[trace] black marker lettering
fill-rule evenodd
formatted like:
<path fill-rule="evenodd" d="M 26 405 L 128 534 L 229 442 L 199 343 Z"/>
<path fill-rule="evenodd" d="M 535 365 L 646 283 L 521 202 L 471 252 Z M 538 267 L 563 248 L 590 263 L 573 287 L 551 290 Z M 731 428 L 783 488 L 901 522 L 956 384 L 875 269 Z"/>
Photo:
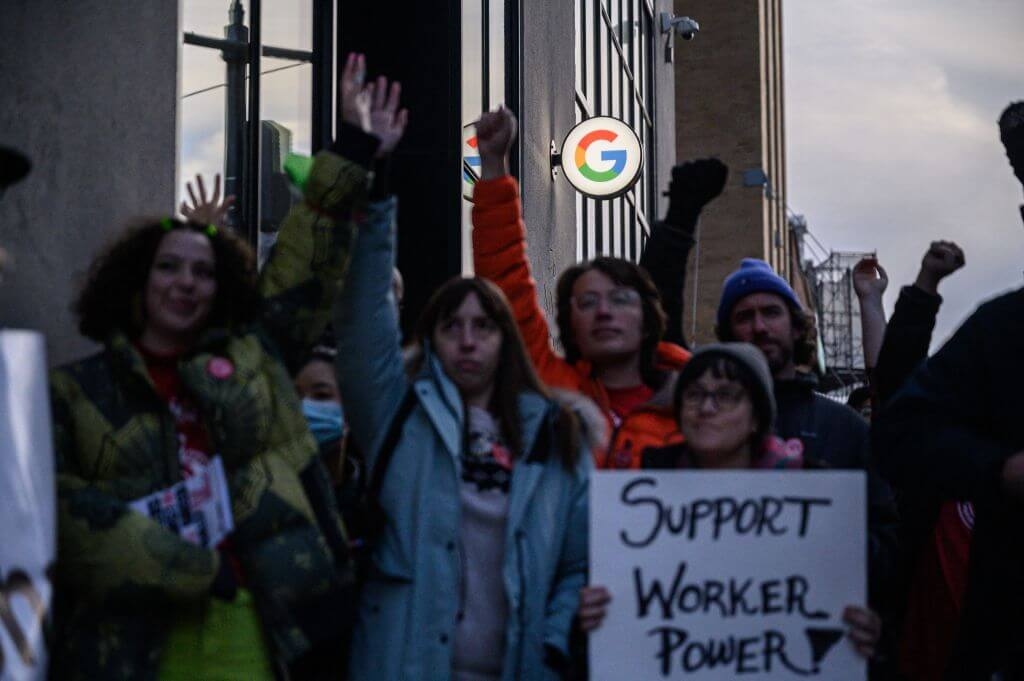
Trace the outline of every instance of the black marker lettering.
<path fill-rule="evenodd" d="M 644 504 L 653 506 L 655 513 L 654 524 L 646 538 L 642 539 L 630 539 L 624 530 L 620 534 L 621 540 L 628 546 L 635 548 L 645 547 L 653 542 L 660 528 L 662 516 L 662 506 L 658 499 L 651 497 L 642 497 L 634 498 L 632 494 L 635 488 L 642 486 L 656 486 L 655 479 L 648 477 L 636 479 L 623 488 L 620 498 L 621 503 L 627 506 L 633 506 Z"/>
<path fill-rule="evenodd" d="M 785 503 L 794 503 L 800 505 L 801 509 L 801 519 L 798 536 L 803 537 L 806 535 L 810 517 L 810 510 L 812 506 L 831 506 L 832 502 L 830 499 L 818 498 L 784 497 Z"/>

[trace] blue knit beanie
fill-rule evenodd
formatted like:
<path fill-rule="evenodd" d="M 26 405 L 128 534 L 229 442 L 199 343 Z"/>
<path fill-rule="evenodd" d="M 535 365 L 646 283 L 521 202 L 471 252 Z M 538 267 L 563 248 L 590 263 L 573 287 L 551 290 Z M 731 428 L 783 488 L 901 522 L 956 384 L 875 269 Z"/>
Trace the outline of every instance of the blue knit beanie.
<path fill-rule="evenodd" d="M 802 306 L 794 291 L 784 279 L 777 275 L 768 263 L 760 259 L 744 258 L 741 262 L 739 269 L 729 275 L 724 281 L 722 294 L 717 313 L 717 324 L 720 329 L 726 328 L 732 308 L 741 299 L 753 293 L 771 293 L 782 297 L 796 310 L 802 310 Z"/>

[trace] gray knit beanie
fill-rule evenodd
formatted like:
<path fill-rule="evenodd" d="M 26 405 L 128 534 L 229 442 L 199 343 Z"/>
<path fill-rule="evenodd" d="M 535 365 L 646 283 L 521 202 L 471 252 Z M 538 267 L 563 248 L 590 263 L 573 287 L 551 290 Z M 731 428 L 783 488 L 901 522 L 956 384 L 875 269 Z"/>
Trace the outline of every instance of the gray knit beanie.
<path fill-rule="evenodd" d="M 762 352 L 751 343 L 727 342 L 725 343 L 714 343 L 702 346 L 694 352 L 679 376 L 674 393 L 674 405 L 677 416 L 680 410 L 681 395 L 684 388 L 699 378 L 713 363 L 714 358 L 722 357 L 730 359 L 740 366 L 748 375 L 755 388 L 754 392 L 751 396 L 755 411 L 765 430 L 770 430 L 774 423 L 777 411 L 773 390 L 773 379 L 767 362 Z"/>

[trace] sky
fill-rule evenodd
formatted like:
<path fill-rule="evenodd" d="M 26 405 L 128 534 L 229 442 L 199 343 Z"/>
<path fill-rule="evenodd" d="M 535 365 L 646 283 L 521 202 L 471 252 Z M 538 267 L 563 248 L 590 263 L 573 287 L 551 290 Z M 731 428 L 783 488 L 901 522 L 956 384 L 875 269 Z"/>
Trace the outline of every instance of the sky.
<path fill-rule="evenodd" d="M 209 175 L 210 169 L 223 167 L 224 123 L 224 88 L 206 89 L 225 82 L 225 64 L 216 50 L 188 45 L 182 48 L 180 129 L 181 149 L 179 184 L 181 188 L 199 172 Z M 293 132 L 293 151 L 309 154 L 311 145 L 311 65 L 264 57 L 261 62 L 261 119 L 276 121 Z M 312 44 L 309 3 L 295 3 L 278 0 L 264 3 L 263 41 L 264 45 L 309 50 Z M 227 9 L 231 0 L 187 0 L 181 4 L 183 31 L 220 38 L 228 21 Z M 268 73 L 282 67 L 293 67 Z"/>
<path fill-rule="evenodd" d="M 932 345 L 936 347 L 986 298 L 1024 284 L 1024 228 L 1018 208 L 1024 200 L 1024 191 L 1013 176 L 998 136 L 997 117 L 1010 101 L 1024 99 L 1024 2 L 1019 0 L 784 0 L 785 99 L 789 206 L 807 218 L 809 229 L 828 250 L 876 252 L 891 281 L 884 300 L 890 314 L 901 286 L 913 282 L 928 244 L 935 239 L 955 240 L 965 251 L 967 265 L 939 286 L 944 299 Z"/>

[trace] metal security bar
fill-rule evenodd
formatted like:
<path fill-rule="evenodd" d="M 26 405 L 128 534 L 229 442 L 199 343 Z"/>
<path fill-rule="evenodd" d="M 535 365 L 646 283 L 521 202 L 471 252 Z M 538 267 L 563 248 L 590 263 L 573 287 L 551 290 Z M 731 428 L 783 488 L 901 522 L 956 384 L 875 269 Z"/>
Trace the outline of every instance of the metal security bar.
<path fill-rule="evenodd" d="M 650 230 L 656 185 L 655 164 L 652 159 L 655 123 L 654 52 L 656 41 L 654 8 L 649 0 L 576 0 L 576 99 L 577 121 L 604 114 L 621 119 L 636 131 L 644 147 L 644 169 L 640 180 L 626 195 L 610 200 L 593 199 L 578 195 L 577 200 L 577 254 L 580 259 L 589 259 L 601 255 L 613 255 L 637 261 Z"/>

